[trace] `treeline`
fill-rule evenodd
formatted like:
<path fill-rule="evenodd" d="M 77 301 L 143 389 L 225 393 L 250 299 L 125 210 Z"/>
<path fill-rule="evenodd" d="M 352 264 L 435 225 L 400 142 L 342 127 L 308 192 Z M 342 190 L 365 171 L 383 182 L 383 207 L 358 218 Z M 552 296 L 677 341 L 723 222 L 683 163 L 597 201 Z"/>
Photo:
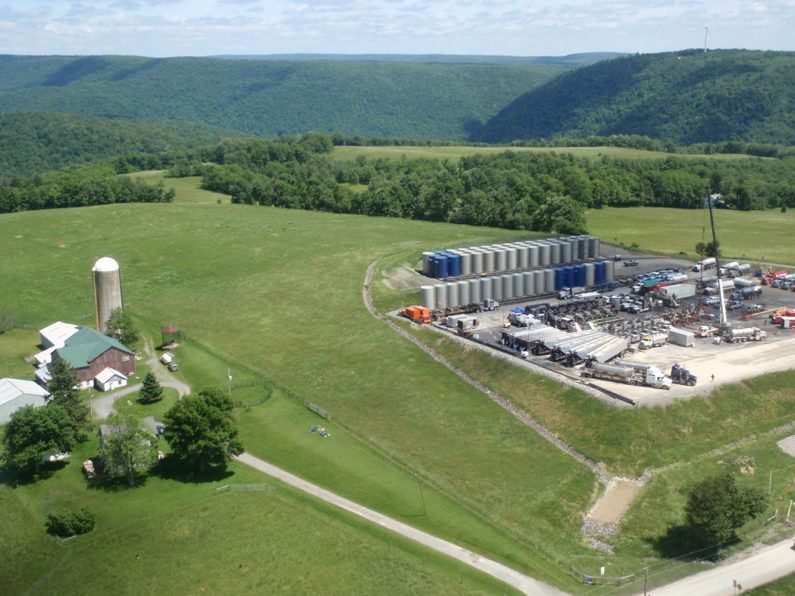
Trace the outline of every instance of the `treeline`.
<path fill-rule="evenodd" d="M 162 185 L 149 185 L 125 176 L 116 176 L 114 170 L 108 166 L 93 166 L 91 167 L 77 167 L 44 177 L 36 176 L 28 178 L 0 179 L 0 213 L 55 208 L 75 207 L 134 202 L 158 203 L 171 202 L 174 196 L 174 189 L 167 189 Z"/>
<path fill-rule="evenodd" d="M 336 161 L 328 154 L 334 141 L 331 136 L 314 133 L 276 142 L 254 141 L 226 142 L 178 160 L 168 172 L 173 176 L 202 175 L 204 188 L 231 195 L 233 202 L 502 227 L 574 233 L 584 230 L 584 209 L 608 206 L 658 206 L 684 208 L 703 208 L 706 189 L 723 195 L 728 208 L 746 210 L 795 205 L 795 191 L 789 182 L 795 172 L 795 159 L 729 159 L 682 157 L 624 159 L 605 155 L 596 159 L 576 156 L 572 153 L 518 151 L 509 149 L 499 154 L 476 154 L 456 160 L 367 158 L 361 155 L 354 161 Z"/>

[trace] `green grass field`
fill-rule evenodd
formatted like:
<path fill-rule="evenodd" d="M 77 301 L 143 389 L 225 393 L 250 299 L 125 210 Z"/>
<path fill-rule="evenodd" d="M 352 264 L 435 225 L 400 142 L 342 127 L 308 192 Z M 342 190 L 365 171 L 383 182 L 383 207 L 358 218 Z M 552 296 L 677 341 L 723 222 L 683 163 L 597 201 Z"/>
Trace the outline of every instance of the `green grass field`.
<path fill-rule="evenodd" d="M 332 158 L 341 161 L 353 161 L 360 156 L 373 159 L 382 158 L 398 159 L 427 158 L 457 160 L 464 156 L 476 154 L 498 154 L 506 151 L 523 152 L 543 152 L 570 153 L 579 157 L 598 158 L 604 156 L 627 159 L 659 159 L 668 157 L 687 158 L 728 159 L 743 159 L 749 156 L 736 154 L 691 155 L 606 146 L 598 147 L 507 147 L 489 146 L 485 147 L 449 146 L 420 147 L 416 146 L 338 146 L 333 149 Z"/>
<path fill-rule="evenodd" d="M 224 384 L 229 369 L 235 378 L 234 399 L 255 402 L 273 382 L 281 386 L 268 401 L 239 411 L 243 442 L 250 452 L 343 495 L 573 591 L 578 587 L 565 573 L 572 560 L 585 572 L 596 572 L 603 557 L 583 545 L 579 532 L 580 514 L 591 506 L 599 490 L 592 473 L 545 441 L 367 313 L 362 302 L 361 286 L 367 265 L 382 258 L 386 267 L 417 262 L 423 250 L 527 238 L 528 233 L 391 219 L 339 215 L 222 203 L 195 187 L 197 180 L 182 180 L 173 205 L 128 205 L 8 214 L 0 217 L 0 251 L 3 255 L 0 299 L 20 322 L 35 329 L 57 320 L 93 324 L 90 268 L 98 257 L 108 255 L 120 261 L 125 301 L 150 337 L 159 341 L 159 327 L 176 323 L 189 338 L 179 349 L 180 376 L 195 387 Z M 566 440 L 620 471 L 634 471 L 647 464 L 694 457 L 736 434 L 742 419 L 744 437 L 792 415 L 791 373 L 769 376 L 755 386 L 760 396 L 746 404 L 747 387 L 730 388 L 720 405 L 686 406 L 665 419 L 608 410 L 558 384 L 525 376 L 456 351 L 434 337 L 429 340 L 476 376 L 504 391 Z M 185 574 L 202 571 L 202 537 L 231 540 L 230 552 L 253 553 L 235 539 L 234 524 L 228 533 L 210 525 L 186 539 Z M 33 506 L 32 521 L 16 522 L 32 557 L 46 543 L 40 540 L 41 495 L 15 503 L 18 515 Z M 27 336 L 37 343 L 36 331 L 0 336 L 0 364 L 19 370 Z M 300 401 L 312 401 L 330 412 L 332 437 L 324 442 L 307 430 L 319 420 Z M 362 591 L 370 580 L 352 573 L 326 579 L 325 591 Z M 626 570 L 641 569 L 649 552 L 623 549 L 612 563 Z M 373 289 L 378 305 L 417 300 L 416 294 L 393 295 L 377 280 Z M 119 557 L 125 539 L 142 546 L 149 532 L 132 528 L 110 548 L 108 558 Z M 284 542 L 286 576 L 305 558 L 301 545 Z M 660 447 L 642 431 L 656 425 L 675 431 Z M 168 501 L 194 485 L 167 485 L 150 503 Z M 358 553 L 370 550 L 369 541 L 348 550 L 345 564 L 370 566 Z M 448 580 L 459 577 L 458 565 L 439 563 L 439 573 Z M 81 552 L 91 564 L 106 565 L 105 555 L 90 549 Z M 212 525 L 217 509 L 205 514 L 199 508 L 188 513 Z M 60 473 L 52 478 L 24 490 L 47 486 L 60 491 Z M 44 571 L 34 565 L 24 580 L 29 587 Z M 751 405 L 764 403 L 765 396 L 778 396 L 749 418 Z M 718 434 L 709 425 L 722 417 L 729 422 Z M 419 585 L 406 591 L 445 591 Z M 240 520 L 253 502 L 242 500 Z M 233 473 L 250 478 L 250 473 L 233 465 Z M 423 571 L 406 563 L 409 576 Z M 154 477 L 141 490 L 160 486 Z M 683 450 L 682 436 L 692 442 L 690 450 Z M 250 589 L 258 583 L 239 583 L 240 589 Z M 168 524 L 187 523 L 179 515 Z M 176 591 L 186 584 L 165 583 Z M 168 571 L 159 567 L 154 579 Z"/>
<path fill-rule="evenodd" d="M 712 242 L 709 210 L 685 210 L 669 208 L 636 207 L 632 208 L 608 208 L 588 210 L 586 214 L 588 233 L 599 236 L 603 241 L 627 247 L 637 244 L 638 250 L 670 255 L 685 254 L 695 258 L 695 247 L 698 242 Z M 716 208 L 713 212 L 721 254 L 730 259 L 741 259 L 764 263 L 795 265 L 795 244 L 791 241 L 795 227 L 795 214 L 791 210 L 785 213 L 775 210 L 744 212 Z"/>

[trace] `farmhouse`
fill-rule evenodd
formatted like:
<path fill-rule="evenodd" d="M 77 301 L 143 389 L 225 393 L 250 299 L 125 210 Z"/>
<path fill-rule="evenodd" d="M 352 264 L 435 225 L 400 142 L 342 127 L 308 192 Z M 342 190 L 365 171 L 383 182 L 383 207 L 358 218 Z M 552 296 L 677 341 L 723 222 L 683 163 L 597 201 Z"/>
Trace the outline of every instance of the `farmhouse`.
<path fill-rule="evenodd" d="M 32 381 L 9 378 L 2 378 L 0 381 L 0 424 L 4 424 L 9 422 L 13 413 L 20 408 L 30 405 L 37 407 L 45 406 L 50 393 L 39 385 Z"/>
<path fill-rule="evenodd" d="M 136 366 L 135 354 L 129 349 L 113 338 L 90 328 L 82 327 L 77 332 L 66 339 L 63 347 L 57 349 L 53 354 L 53 360 L 63 359 L 74 369 L 77 377 L 83 387 L 90 387 L 96 377 L 106 369 L 111 368 L 115 374 L 127 376 L 135 373 Z"/>
<path fill-rule="evenodd" d="M 98 431 L 99 443 L 100 448 L 102 448 L 105 439 L 126 429 L 127 428 L 118 425 L 106 424 L 101 424 Z M 159 433 L 158 424 L 153 416 L 149 416 L 142 419 L 143 426 L 147 434 L 153 438 L 157 437 Z M 147 440 L 142 443 L 148 446 L 151 445 L 151 440 Z"/>

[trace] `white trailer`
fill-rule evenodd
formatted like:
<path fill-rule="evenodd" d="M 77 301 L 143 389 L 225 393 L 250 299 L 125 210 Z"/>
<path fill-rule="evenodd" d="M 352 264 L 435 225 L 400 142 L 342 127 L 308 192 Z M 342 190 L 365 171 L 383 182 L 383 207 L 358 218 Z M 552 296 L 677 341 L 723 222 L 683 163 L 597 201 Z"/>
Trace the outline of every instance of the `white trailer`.
<path fill-rule="evenodd" d="M 685 347 L 689 347 L 695 344 L 694 340 L 695 336 L 693 332 L 691 331 L 674 327 L 670 327 L 668 333 L 668 339 L 669 343 Z"/>

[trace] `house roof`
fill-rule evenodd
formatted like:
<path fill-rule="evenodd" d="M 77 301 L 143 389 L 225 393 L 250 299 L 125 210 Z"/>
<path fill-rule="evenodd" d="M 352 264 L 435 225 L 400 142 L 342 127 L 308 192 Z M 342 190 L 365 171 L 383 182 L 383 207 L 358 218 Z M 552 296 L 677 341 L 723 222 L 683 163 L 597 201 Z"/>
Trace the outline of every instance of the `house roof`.
<path fill-rule="evenodd" d="M 58 321 L 40 330 L 40 334 L 42 338 L 48 340 L 54 347 L 61 347 L 65 345 L 65 341 L 79 330 L 81 328 L 76 325 Z"/>
<path fill-rule="evenodd" d="M 119 425 L 106 424 L 99 425 L 98 435 L 101 437 L 106 437 L 110 435 L 115 434 L 121 431 L 123 427 Z M 150 434 L 155 437 L 158 435 L 157 428 L 157 423 L 155 420 L 154 416 L 149 416 L 142 419 L 141 421 L 145 430 Z"/>
<path fill-rule="evenodd" d="M 2 378 L 0 381 L 0 405 L 7 403 L 23 395 L 27 395 L 47 397 L 51 394 L 45 389 L 36 383 L 32 381 L 10 378 Z"/>
<path fill-rule="evenodd" d="M 110 367 L 106 367 L 108 368 L 103 369 L 100 373 L 96 375 L 95 380 L 102 384 L 104 384 L 111 380 L 114 377 L 119 377 L 126 380 L 127 378 L 124 374 Z"/>
<path fill-rule="evenodd" d="M 133 352 L 115 339 L 88 327 L 81 327 L 79 331 L 67 339 L 65 346 L 57 350 L 59 357 L 65 360 L 74 368 L 84 368 L 89 366 L 93 361 L 110 348 L 115 348 L 134 356 Z"/>

